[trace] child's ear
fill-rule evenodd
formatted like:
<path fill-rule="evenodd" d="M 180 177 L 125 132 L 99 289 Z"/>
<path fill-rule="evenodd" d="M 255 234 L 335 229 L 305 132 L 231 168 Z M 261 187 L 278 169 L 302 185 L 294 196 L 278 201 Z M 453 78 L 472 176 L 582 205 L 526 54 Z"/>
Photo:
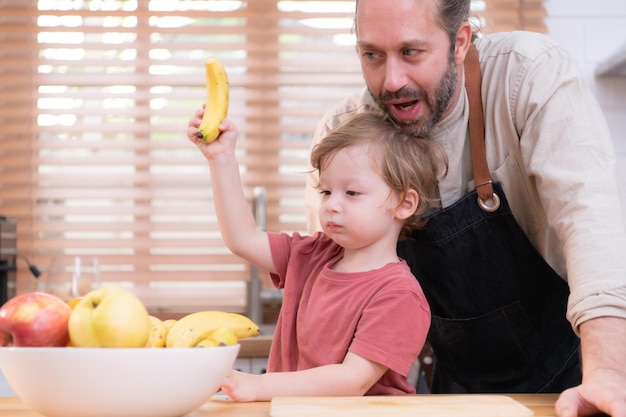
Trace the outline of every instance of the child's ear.
<path fill-rule="evenodd" d="M 406 192 L 406 194 L 403 199 L 400 203 L 396 209 L 396 219 L 404 220 L 410 217 L 414 214 L 417 209 L 419 202 L 419 196 L 416 190 L 411 189 Z"/>

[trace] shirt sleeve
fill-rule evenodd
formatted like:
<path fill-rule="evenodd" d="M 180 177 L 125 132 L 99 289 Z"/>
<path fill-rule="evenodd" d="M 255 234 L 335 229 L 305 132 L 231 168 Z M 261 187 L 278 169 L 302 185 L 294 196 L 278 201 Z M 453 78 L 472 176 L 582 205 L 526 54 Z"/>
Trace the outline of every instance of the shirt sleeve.
<path fill-rule="evenodd" d="M 534 179 L 549 228 L 553 228 L 561 243 L 567 269 L 567 279 L 570 289 L 568 317 L 575 329 L 585 320 L 605 315 L 626 316 L 626 234 L 619 196 L 615 153 L 612 140 L 603 113 L 589 89 L 585 85 L 573 61 L 563 49 L 553 46 L 531 60 L 515 81 L 511 95 L 513 115 L 520 137 L 521 150 L 528 172 Z"/>

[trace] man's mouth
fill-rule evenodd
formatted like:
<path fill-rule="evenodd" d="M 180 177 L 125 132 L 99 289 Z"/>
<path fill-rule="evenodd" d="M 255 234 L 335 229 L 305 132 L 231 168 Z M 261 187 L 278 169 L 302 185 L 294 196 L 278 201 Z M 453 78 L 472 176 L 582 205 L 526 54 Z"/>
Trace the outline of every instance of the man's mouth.
<path fill-rule="evenodd" d="M 387 105 L 392 116 L 400 122 L 405 122 L 412 121 L 418 118 L 421 107 L 420 105 L 421 101 L 419 100 L 410 100 L 412 101 L 392 102 L 388 102 Z"/>
<path fill-rule="evenodd" d="M 397 108 L 401 111 L 408 111 L 412 109 L 418 102 L 418 100 L 414 100 L 409 102 L 393 104 L 393 106 Z"/>

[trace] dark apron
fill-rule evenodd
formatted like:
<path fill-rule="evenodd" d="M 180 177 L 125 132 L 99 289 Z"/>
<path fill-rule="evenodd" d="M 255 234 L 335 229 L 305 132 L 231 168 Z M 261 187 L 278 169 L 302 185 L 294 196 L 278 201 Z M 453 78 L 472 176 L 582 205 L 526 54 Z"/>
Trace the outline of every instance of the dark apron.
<path fill-rule="evenodd" d="M 581 383 L 579 356 L 579 341 L 566 318 L 568 286 L 535 249 L 512 215 L 501 185 L 480 179 L 477 173 L 474 178 L 479 187 L 488 183 L 489 192 L 499 196 L 499 208 L 488 212 L 478 205 L 480 191 L 473 191 L 451 206 L 430 216 L 425 229 L 414 232 L 410 239 L 400 242 L 398 246 L 399 255 L 407 261 L 420 283 L 430 304 L 432 319 L 428 340 L 433 349 L 435 361 L 431 391 L 435 393 L 490 392 L 558 392 Z M 477 163 L 473 146 L 474 167 L 486 163 L 486 159 Z M 484 150 L 484 126 L 482 137 Z"/>

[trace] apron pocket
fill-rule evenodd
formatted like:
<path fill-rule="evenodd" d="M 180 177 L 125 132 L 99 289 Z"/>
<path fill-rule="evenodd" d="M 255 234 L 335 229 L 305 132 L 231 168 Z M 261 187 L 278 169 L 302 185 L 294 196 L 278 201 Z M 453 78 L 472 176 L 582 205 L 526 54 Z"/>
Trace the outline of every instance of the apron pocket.
<path fill-rule="evenodd" d="M 452 319 L 444 318 L 433 315 L 429 339 L 439 365 L 449 370 L 458 372 L 475 371 L 481 372 L 506 369 L 513 370 L 520 367 L 524 367 L 536 360 L 543 347 L 541 340 L 530 324 L 518 300 L 509 305 L 480 316 L 463 319 Z"/>

